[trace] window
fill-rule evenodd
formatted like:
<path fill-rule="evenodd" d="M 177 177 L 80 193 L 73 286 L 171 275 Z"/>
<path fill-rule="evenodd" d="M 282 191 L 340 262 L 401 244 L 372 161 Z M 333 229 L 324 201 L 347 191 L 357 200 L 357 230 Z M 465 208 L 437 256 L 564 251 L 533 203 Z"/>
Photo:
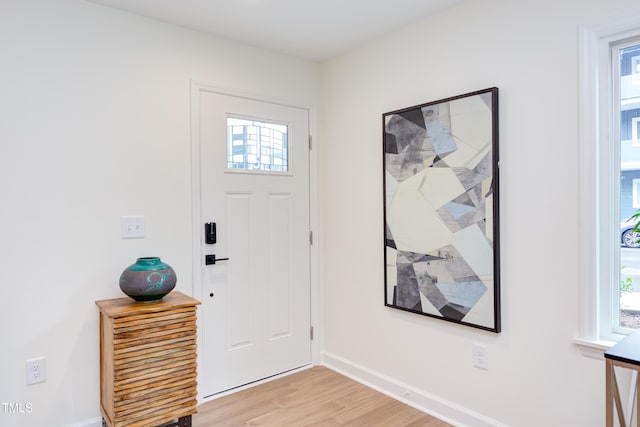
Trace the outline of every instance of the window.
<path fill-rule="evenodd" d="M 640 253 L 638 249 L 640 238 L 636 232 L 625 229 L 629 219 L 640 208 L 640 146 L 637 133 L 640 111 L 640 82 L 634 81 L 637 68 L 637 59 L 640 55 L 640 37 L 629 40 L 611 43 L 613 102 L 612 108 L 614 128 L 611 136 L 619 145 L 619 175 L 620 185 L 619 189 L 620 235 L 633 237 L 619 240 L 621 244 L 618 255 L 620 275 L 617 288 L 610 291 L 620 296 L 614 301 L 612 325 L 615 332 L 626 333 L 630 330 L 640 328 L 640 276 Z M 627 177 L 632 179 L 631 198 L 628 194 L 629 189 L 624 182 Z M 635 226 L 635 221 L 630 222 Z M 617 308 L 614 302 L 618 302 Z"/>
<path fill-rule="evenodd" d="M 631 59 L 631 67 L 632 81 L 636 84 L 640 84 L 640 55 L 636 55 L 638 56 L 633 56 Z"/>
<path fill-rule="evenodd" d="M 227 121 L 227 168 L 234 170 L 255 170 L 273 172 L 285 172 L 289 170 L 288 157 L 288 125 L 280 123 L 275 123 L 257 119 L 251 119 L 228 116 Z"/>
<path fill-rule="evenodd" d="M 632 178 L 632 208 L 636 209 L 640 208 L 640 178 Z M 626 204 L 622 194 L 624 191 L 621 186 L 621 205 Z M 622 220 L 626 220 L 624 215 Z M 624 179 L 623 175 L 620 180 Z"/>
<path fill-rule="evenodd" d="M 602 350 L 640 326 L 640 316 L 634 315 L 635 304 L 640 308 L 640 279 L 640 248 L 633 248 L 623 245 L 622 235 L 626 220 L 640 207 L 640 144 L 636 144 L 640 117 L 640 80 L 636 79 L 640 54 L 640 15 L 631 13 L 609 19 L 608 23 L 588 28 L 581 28 L 580 86 L 581 90 L 580 111 L 580 302 L 581 307 L 579 336 L 575 341 L 584 350 L 600 356 Z M 628 240 L 633 247 L 634 238 Z"/>

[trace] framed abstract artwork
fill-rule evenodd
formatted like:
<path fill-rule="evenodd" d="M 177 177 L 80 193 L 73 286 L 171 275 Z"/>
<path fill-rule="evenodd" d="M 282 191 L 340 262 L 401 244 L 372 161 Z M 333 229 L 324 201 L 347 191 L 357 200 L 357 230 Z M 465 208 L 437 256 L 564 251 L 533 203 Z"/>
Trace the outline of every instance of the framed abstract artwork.
<path fill-rule="evenodd" d="M 494 332 L 500 332 L 499 251 L 498 142 L 498 88 L 490 88 L 466 94 L 386 113 L 382 115 L 383 122 L 385 305 L 390 307 Z"/>

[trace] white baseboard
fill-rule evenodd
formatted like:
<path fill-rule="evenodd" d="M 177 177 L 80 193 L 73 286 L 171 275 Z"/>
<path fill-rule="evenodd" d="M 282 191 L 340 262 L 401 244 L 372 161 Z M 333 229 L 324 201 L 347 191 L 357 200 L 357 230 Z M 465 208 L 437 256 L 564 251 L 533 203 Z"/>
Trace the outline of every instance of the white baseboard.
<path fill-rule="evenodd" d="M 322 352 L 321 358 L 323 365 L 363 384 L 406 404 L 455 426 L 462 427 L 509 427 L 504 424 L 456 404 L 364 367 L 328 352 Z"/>
<path fill-rule="evenodd" d="M 102 427 L 102 419 L 101 417 L 97 417 L 95 418 L 89 419 L 71 424 L 66 426 L 67 427 Z"/>

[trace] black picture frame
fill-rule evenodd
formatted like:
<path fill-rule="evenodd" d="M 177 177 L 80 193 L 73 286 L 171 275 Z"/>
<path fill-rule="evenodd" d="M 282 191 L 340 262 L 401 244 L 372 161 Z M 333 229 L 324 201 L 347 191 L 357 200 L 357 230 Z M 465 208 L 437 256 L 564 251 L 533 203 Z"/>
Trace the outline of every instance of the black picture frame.
<path fill-rule="evenodd" d="M 499 245 L 499 154 L 498 87 L 485 89 L 382 114 L 383 136 L 383 170 L 385 306 L 497 333 L 501 331 Z"/>

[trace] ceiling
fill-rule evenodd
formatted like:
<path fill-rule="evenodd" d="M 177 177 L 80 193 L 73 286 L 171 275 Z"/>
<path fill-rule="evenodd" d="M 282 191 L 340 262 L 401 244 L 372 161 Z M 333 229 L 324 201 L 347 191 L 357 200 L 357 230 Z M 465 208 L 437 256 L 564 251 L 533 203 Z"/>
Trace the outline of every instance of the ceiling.
<path fill-rule="evenodd" d="M 256 0 L 87 0 L 92 2 L 123 10 L 169 23 L 205 32 L 247 44 L 311 60 L 322 61 L 350 50 L 365 42 L 413 22 L 463 0 Z"/>

